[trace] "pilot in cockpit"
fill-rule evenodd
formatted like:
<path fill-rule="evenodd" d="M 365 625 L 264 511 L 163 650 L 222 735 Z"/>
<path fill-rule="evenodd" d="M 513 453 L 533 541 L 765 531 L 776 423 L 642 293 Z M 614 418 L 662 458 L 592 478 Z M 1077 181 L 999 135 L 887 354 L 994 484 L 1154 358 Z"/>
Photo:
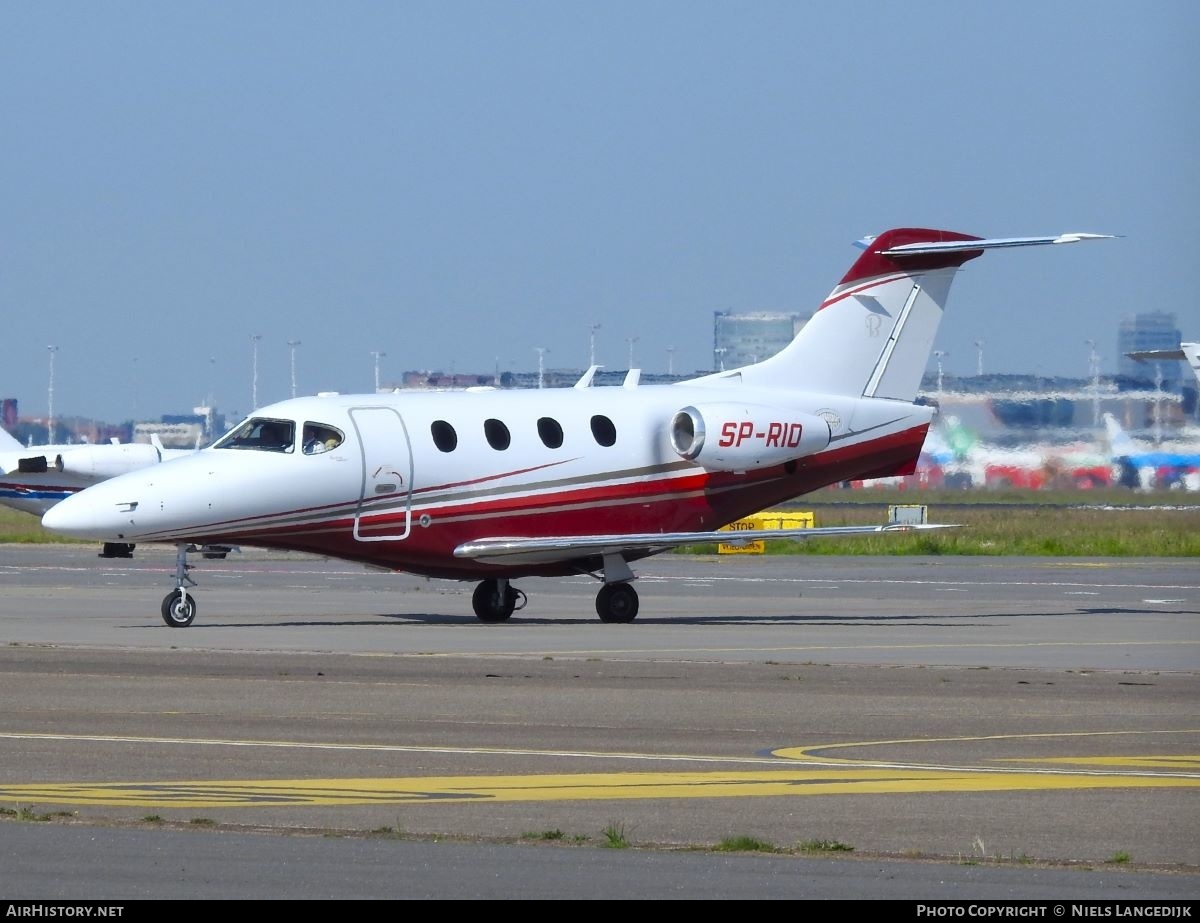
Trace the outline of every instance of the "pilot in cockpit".
<path fill-rule="evenodd" d="M 289 428 L 282 424 L 272 421 L 268 421 L 262 425 L 259 431 L 259 445 L 263 448 L 279 451 L 288 451 L 291 447 Z"/>
<path fill-rule="evenodd" d="M 317 454 L 329 451 L 341 443 L 340 435 L 329 427 L 308 423 L 304 428 L 303 450 L 305 454 Z"/>

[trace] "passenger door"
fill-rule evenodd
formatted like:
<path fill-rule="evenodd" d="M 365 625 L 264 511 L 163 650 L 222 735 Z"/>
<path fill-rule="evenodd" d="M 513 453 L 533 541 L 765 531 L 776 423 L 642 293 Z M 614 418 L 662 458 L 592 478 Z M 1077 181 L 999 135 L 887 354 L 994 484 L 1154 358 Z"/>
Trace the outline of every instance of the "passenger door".
<path fill-rule="evenodd" d="M 386 407 L 355 407 L 348 411 L 360 445 L 362 466 L 360 498 L 355 514 L 353 534 L 356 540 L 366 542 L 403 540 L 410 534 L 413 467 L 411 445 L 403 418 L 397 409 Z"/>

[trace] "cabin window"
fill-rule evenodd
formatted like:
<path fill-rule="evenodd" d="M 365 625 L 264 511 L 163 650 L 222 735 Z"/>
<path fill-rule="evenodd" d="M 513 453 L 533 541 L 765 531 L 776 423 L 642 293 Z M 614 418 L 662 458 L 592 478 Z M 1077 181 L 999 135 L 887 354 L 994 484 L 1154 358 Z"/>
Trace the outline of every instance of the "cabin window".
<path fill-rule="evenodd" d="M 597 443 L 602 446 L 608 447 L 614 445 L 616 440 L 616 431 L 615 426 L 611 420 L 606 416 L 597 414 L 591 418 L 591 431 Z"/>
<path fill-rule="evenodd" d="M 496 450 L 504 450 L 509 447 L 511 440 L 508 428 L 502 421 L 495 419 L 487 419 L 484 423 L 484 432 L 489 445 Z"/>
<path fill-rule="evenodd" d="M 457 435 L 453 426 L 444 420 L 436 420 L 431 425 L 431 433 L 435 446 L 444 453 L 452 452 L 457 446 Z"/>
<path fill-rule="evenodd" d="M 547 417 L 541 417 L 537 422 L 538 433 L 544 445 L 554 450 L 562 446 L 564 437 L 561 425 L 554 419 Z"/>
<path fill-rule="evenodd" d="M 338 447 L 344 440 L 344 436 L 339 430 L 324 424 L 309 421 L 304 424 L 302 447 L 304 454 L 322 454 Z"/>
<path fill-rule="evenodd" d="M 250 418 L 215 443 L 214 448 L 284 452 L 293 452 L 295 426 L 294 421 L 268 418 Z"/>

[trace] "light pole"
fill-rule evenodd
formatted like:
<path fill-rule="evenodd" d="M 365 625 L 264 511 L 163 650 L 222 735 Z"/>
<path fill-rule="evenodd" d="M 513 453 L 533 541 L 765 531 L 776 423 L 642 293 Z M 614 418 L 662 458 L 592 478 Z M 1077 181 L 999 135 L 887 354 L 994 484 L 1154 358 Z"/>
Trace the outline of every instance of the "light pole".
<path fill-rule="evenodd" d="M 251 334 L 252 348 L 252 411 L 258 410 L 258 346 L 259 342 L 263 337 L 259 334 Z"/>
<path fill-rule="evenodd" d="M 639 337 L 634 336 L 625 338 L 629 348 L 629 360 L 628 369 L 632 370 L 634 367 L 634 344 L 638 341 Z"/>
<path fill-rule="evenodd" d="M 983 377 L 983 352 L 984 340 L 975 340 L 974 343 L 977 353 L 977 377 Z"/>
<path fill-rule="evenodd" d="M 215 392 L 216 370 L 217 359 L 215 355 L 210 356 L 210 385 L 206 402 L 207 410 L 205 424 L 205 432 L 206 440 L 211 441 L 214 436 L 213 427 L 215 412 Z"/>
<path fill-rule="evenodd" d="M 374 384 L 375 392 L 378 393 L 380 389 L 380 358 L 386 357 L 386 353 L 381 351 L 373 351 L 371 354 L 374 360 Z"/>
<path fill-rule="evenodd" d="M 934 355 L 937 360 L 937 390 L 940 398 L 943 391 L 943 358 L 949 354 L 943 350 L 935 350 Z"/>
<path fill-rule="evenodd" d="M 297 392 L 296 369 L 296 347 L 302 344 L 300 340 L 288 340 L 287 344 L 290 350 L 291 380 L 291 397 L 295 399 Z"/>
<path fill-rule="evenodd" d="M 1155 361 L 1155 385 L 1156 393 L 1154 405 L 1154 440 L 1156 445 L 1161 444 L 1162 438 L 1161 426 L 1162 420 L 1161 412 L 1162 388 L 1164 377 L 1162 369 L 1162 363 L 1159 361 Z"/>
<path fill-rule="evenodd" d="M 544 347 L 535 347 L 535 350 L 538 354 L 538 371 L 537 388 L 542 389 L 544 385 L 544 354 L 550 350 Z"/>
<path fill-rule="evenodd" d="M 720 372 L 725 370 L 725 364 L 724 357 L 729 348 L 723 347 L 716 347 L 714 350 L 718 357 L 719 368 Z"/>
<path fill-rule="evenodd" d="M 55 440 L 54 399 L 54 375 L 55 355 L 59 348 L 55 345 L 49 345 L 47 348 L 49 352 L 49 371 L 48 404 L 47 442 L 52 445 Z"/>
<path fill-rule="evenodd" d="M 589 326 L 589 368 L 596 365 L 595 344 L 595 339 L 596 331 L 602 327 L 601 323 L 595 323 Z"/>
<path fill-rule="evenodd" d="M 1085 341 L 1089 348 L 1089 372 L 1092 379 L 1093 401 L 1093 426 L 1099 426 L 1100 416 L 1099 373 L 1099 356 L 1095 348 L 1096 344 L 1094 339 L 1089 339 Z"/>

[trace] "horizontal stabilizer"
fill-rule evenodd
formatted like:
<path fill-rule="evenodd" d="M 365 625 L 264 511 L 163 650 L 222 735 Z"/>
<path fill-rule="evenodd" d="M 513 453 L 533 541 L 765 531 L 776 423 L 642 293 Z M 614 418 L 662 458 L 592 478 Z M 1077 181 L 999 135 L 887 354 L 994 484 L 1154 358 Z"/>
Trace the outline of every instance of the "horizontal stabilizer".
<path fill-rule="evenodd" d="M 1080 232 L 1073 232 L 1053 236 L 964 240 L 920 242 L 905 244 L 881 251 L 882 255 L 896 257 L 913 256 L 934 253 L 963 252 L 1012 247 L 1069 243 L 1098 239 L 1115 239 L 1118 235 L 1110 235 Z"/>

